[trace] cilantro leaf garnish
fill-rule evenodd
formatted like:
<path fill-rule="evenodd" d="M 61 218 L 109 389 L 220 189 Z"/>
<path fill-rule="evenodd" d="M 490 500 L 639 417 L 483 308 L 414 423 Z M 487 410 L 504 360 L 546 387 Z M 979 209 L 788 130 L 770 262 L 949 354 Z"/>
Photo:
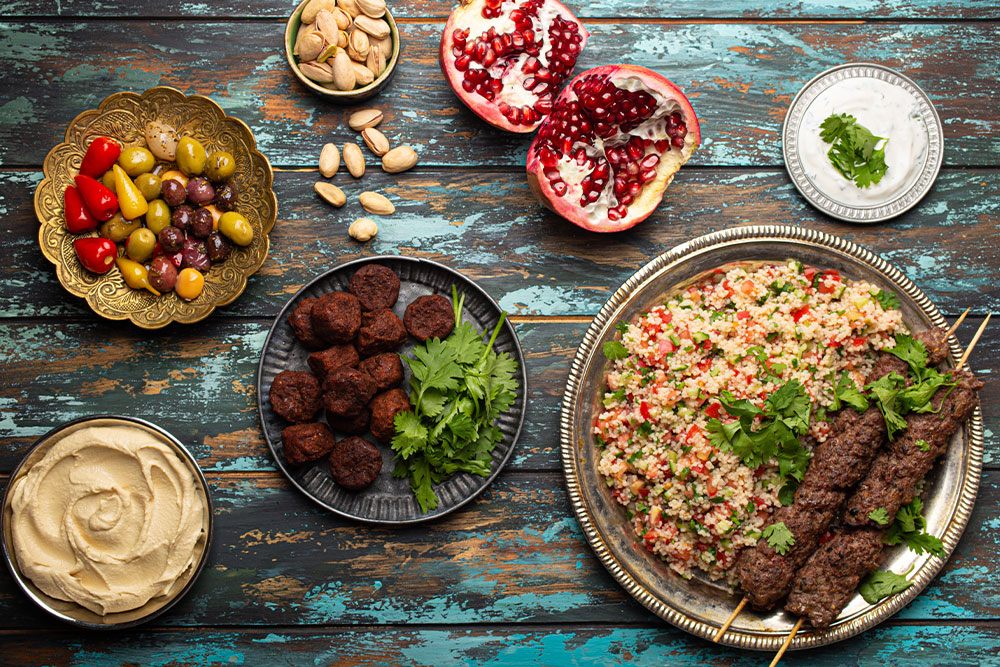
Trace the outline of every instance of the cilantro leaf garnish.
<path fill-rule="evenodd" d="M 906 419 L 900 412 L 900 407 L 897 403 L 897 398 L 904 387 L 905 379 L 895 371 L 891 373 L 866 386 L 866 390 L 872 395 L 879 409 L 883 414 L 887 429 L 888 437 L 891 441 L 896 434 L 906 428 Z"/>
<path fill-rule="evenodd" d="M 833 166 L 846 178 L 853 181 L 860 188 L 866 188 L 880 181 L 888 168 L 885 159 L 885 147 L 889 139 L 874 135 L 871 131 L 859 124 L 854 116 L 847 114 L 833 114 L 824 120 L 820 125 L 822 141 L 832 145 L 827 154 Z"/>
<path fill-rule="evenodd" d="M 872 295 L 876 298 L 876 299 L 884 310 L 897 309 L 900 307 L 900 303 L 895 293 L 891 291 L 880 290 Z"/>
<path fill-rule="evenodd" d="M 884 539 L 885 544 L 894 545 L 905 543 L 909 549 L 918 554 L 927 552 L 943 558 L 946 554 L 940 539 L 926 532 L 926 518 L 922 515 L 923 503 L 919 497 L 915 497 L 910 503 L 900 508 Z"/>
<path fill-rule="evenodd" d="M 516 375 L 519 368 L 517 361 L 507 353 L 496 353 L 493 345 L 506 319 L 504 312 L 487 343 L 484 334 L 460 319 L 465 296 L 459 297 L 454 285 L 452 291 L 455 328 L 446 339 L 430 339 L 413 350 L 413 358 L 404 358 L 412 372 L 410 400 L 413 409 L 396 414 L 394 422 L 396 432 L 391 444 L 396 456 L 393 477 L 409 478 L 411 487 L 424 513 L 437 507 L 440 502 L 432 487 L 459 471 L 487 477 L 492 463 L 491 453 L 502 438 L 502 432 L 494 424 L 495 420 L 515 402 L 519 385 Z"/>
<path fill-rule="evenodd" d="M 879 525 L 883 526 L 887 525 L 890 521 L 888 513 L 885 507 L 880 507 L 868 513 L 869 518 Z"/>
<path fill-rule="evenodd" d="M 861 585 L 859 591 L 865 601 L 871 604 L 875 604 L 884 598 L 904 590 L 911 586 L 913 582 L 907 581 L 906 576 L 909 572 L 899 575 L 892 572 L 879 570 L 869 575 Z"/>
<path fill-rule="evenodd" d="M 838 380 L 833 392 L 833 402 L 831 406 L 833 410 L 840 410 L 844 404 L 860 413 L 865 412 L 869 406 L 868 400 L 858 389 L 847 373 L 844 373 Z"/>
<path fill-rule="evenodd" d="M 795 539 L 793 534 L 786 526 L 783 522 L 777 522 L 766 527 L 763 531 L 762 536 L 777 554 L 782 555 L 786 554 L 795 543 Z"/>
<path fill-rule="evenodd" d="M 616 361 L 627 357 L 629 353 L 627 349 L 621 342 L 612 340 L 604 343 L 603 348 L 603 353 L 606 358 L 612 361 Z"/>

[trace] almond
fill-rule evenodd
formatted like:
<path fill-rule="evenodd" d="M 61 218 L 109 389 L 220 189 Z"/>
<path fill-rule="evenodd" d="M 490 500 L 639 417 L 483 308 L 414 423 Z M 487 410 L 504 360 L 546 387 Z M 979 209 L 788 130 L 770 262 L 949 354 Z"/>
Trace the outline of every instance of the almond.
<path fill-rule="evenodd" d="M 346 202 L 346 195 L 340 188 L 330 183 L 320 181 L 314 184 L 314 188 L 318 195 L 327 202 L 335 207 L 342 207 Z"/>
<path fill-rule="evenodd" d="M 299 64 L 299 69 L 307 78 L 320 83 L 329 83 L 334 81 L 334 71 L 328 63 L 319 63 L 315 61 L 303 62 Z M 345 57 L 347 53 L 341 52 Z"/>
<path fill-rule="evenodd" d="M 411 146 L 403 145 L 392 149 L 385 154 L 382 158 L 382 169 L 388 173 L 398 173 L 406 171 L 412 168 L 418 162 L 418 155 Z"/>
<path fill-rule="evenodd" d="M 346 143 L 343 149 L 343 157 L 345 165 L 351 175 L 355 178 L 360 178 L 365 172 L 365 163 L 363 155 L 357 144 L 353 143 Z"/>
<path fill-rule="evenodd" d="M 391 31 L 387 22 L 381 19 L 372 17 L 362 14 L 355 18 L 354 25 L 362 31 L 377 39 L 382 39 L 388 36 Z"/>
<path fill-rule="evenodd" d="M 377 156 L 382 157 L 389 151 L 389 142 L 383 133 L 376 129 L 372 128 L 366 128 L 361 133 L 363 141 L 370 150 Z"/>
<path fill-rule="evenodd" d="M 348 121 L 349 126 L 356 131 L 361 131 L 367 128 L 375 127 L 383 120 L 383 114 L 379 109 L 369 108 L 359 110 L 351 114 Z"/>
<path fill-rule="evenodd" d="M 333 60 L 332 71 L 332 80 L 340 91 L 348 91 L 354 89 L 356 82 L 356 76 L 351 59 L 348 55 L 347 51 L 340 49 L 337 53 Z"/>
<path fill-rule="evenodd" d="M 328 143 L 323 146 L 319 160 L 319 170 L 322 175 L 327 178 L 333 177 L 339 169 L 340 165 L 340 153 L 335 144 Z"/>
<path fill-rule="evenodd" d="M 355 0 L 357 6 L 361 13 L 369 17 L 378 19 L 385 15 L 386 9 L 386 4 L 385 0 Z"/>
<path fill-rule="evenodd" d="M 367 212 L 377 215 L 390 215 L 395 212 L 395 207 L 389 199 L 382 195 L 374 192 L 367 191 L 359 194 L 359 200 L 362 206 Z"/>

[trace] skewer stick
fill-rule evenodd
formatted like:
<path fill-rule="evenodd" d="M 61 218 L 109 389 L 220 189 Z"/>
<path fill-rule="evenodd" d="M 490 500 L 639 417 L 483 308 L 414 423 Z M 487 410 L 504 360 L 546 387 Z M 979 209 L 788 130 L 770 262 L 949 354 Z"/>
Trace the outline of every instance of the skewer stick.
<path fill-rule="evenodd" d="M 992 315 L 988 314 L 985 320 L 975 334 L 973 338 L 957 365 L 957 368 L 961 368 L 965 364 L 973 349 L 977 343 L 985 329 Z"/>
<path fill-rule="evenodd" d="M 946 333 L 945 340 L 946 340 L 952 336 L 971 310 L 971 307 L 966 309 L 961 315 L 949 329 Z"/>
<path fill-rule="evenodd" d="M 770 667 L 776 667 L 776 666 L 788 648 L 790 644 L 801 627 L 804 621 L 803 617 L 800 617 L 785 640 L 769 666 Z"/>
<path fill-rule="evenodd" d="M 747 603 L 747 598 L 744 597 L 735 609 L 713 637 L 713 642 L 718 642 L 728 629 L 740 613 Z"/>

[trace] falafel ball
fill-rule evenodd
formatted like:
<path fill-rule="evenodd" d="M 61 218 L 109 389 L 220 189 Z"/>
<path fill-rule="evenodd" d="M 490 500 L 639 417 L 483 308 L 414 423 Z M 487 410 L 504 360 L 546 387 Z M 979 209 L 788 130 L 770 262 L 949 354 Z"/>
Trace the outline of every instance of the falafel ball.
<path fill-rule="evenodd" d="M 343 344 L 352 341 L 357 334 L 361 324 L 361 309 L 358 300 L 354 295 L 347 292 L 333 292 L 322 295 L 313 305 L 311 311 L 313 329 L 316 335 L 332 344 Z"/>
<path fill-rule="evenodd" d="M 285 459 L 290 465 L 297 466 L 321 458 L 329 453 L 334 447 L 336 443 L 334 435 L 324 423 L 315 423 L 297 424 L 286 427 L 281 434 Z"/>
<path fill-rule="evenodd" d="M 373 313 L 366 325 L 360 328 L 357 340 L 357 346 L 360 353 L 365 356 L 369 356 L 397 349 L 407 340 L 407 333 L 403 323 L 397 315 L 390 310 L 384 309 Z"/>
<path fill-rule="evenodd" d="M 319 381 L 310 373 L 306 371 L 283 371 L 276 376 L 272 382 L 269 393 L 270 404 L 276 413 L 287 421 L 295 423 L 311 422 L 321 405 L 321 389 Z"/>
<path fill-rule="evenodd" d="M 412 409 L 407 394 L 402 389 L 396 388 L 382 393 L 375 396 L 369 405 L 372 412 L 372 417 L 370 427 L 372 434 L 379 439 L 386 442 L 390 441 L 395 434 L 394 419 L 397 413 Z"/>
<path fill-rule="evenodd" d="M 335 345 L 325 350 L 310 354 L 306 361 L 321 382 L 325 382 L 326 378 L 335 370 L 342 367 L 357 367 L 361 357 L 354 346 L 350 344 Z"/>
<path fill-rule="evenodd" d="M 331 413 L 340 417 L 354 417 L 364 410 L 365 406 L 376 392 L 376 385 L 374 380 L 368 375 L 353 368 L 342 367 L 332 372 L 327 378 L 324 384 L 323 406 Z"/>
<path fill-rule="evenodd" d="M 287 320 L 297 339 L 308 349 L 318 349 L 326 346 L 326 342 L 317 335 L 313 328 L 311 310 L 318 298 L 307 298 L 302 301 L 288 316 Z"/>
<path fill-rule="evenodd" d="M 356 271 L 352 276 L 349 283 L 349 291 L 358 298 L 362 309 L 369 311 L 391 308 L 397 302 L 400 285 L 400 280 L 397 274 L 387 267 L 379 264 L 367 264 Z"/>
<path fill-rule="evenodd" d="M 404 371 L 402 361 L 398 354 L 391 352 L 386 352 L 375 355 L 360 362 L 358 366 L 359 370 L 371 376 L 376 383 L 377 391 L 385 391 L 399 385 L 404 377 Z"/>
<path fill-rule="evenodd" d="M 338 441 L 329 455 L 329 464 L 332 478 L 341 486 L 349 490 L 357 491 L 366 488 L 374 482 L 382 467 L 382 456 L 374 444 L 360 437 L 352 436 Z"/>
<path fill-rule="evenodd" d="M 422 342 L 432 338 L 438 338 L 443 339 L 449 335 L 454 327 L 455 314 L 451 301 L 443 296 L 435 294 L 421 296 L 410 303 L 405 309 L 404 318 L 405 328 L 410 335 Z"/>

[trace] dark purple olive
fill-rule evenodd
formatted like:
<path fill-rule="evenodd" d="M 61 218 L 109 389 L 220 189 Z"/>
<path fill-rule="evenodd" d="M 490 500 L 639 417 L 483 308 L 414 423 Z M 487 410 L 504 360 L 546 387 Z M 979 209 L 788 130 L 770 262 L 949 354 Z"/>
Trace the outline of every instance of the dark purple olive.
<path fill-rule="evenodd" d="M 214 231 L 209 235 L 205 241 L 209 258 L 213 262 L 218 262 L 223 260 L 227 257 L 231 250 L 231 244 L 220 232 Z"/>
<path fill-rule="evenodd" d="M 177 279 L 177 269 L 168 257 L 160 255 L 152 259 L 149 270 L 148 275 L 150 283 L 157 291 L 166 292 L 173 290 Z"/>
<path fill-rule="evenodd" d="M 191 206 L 185 205 L 181 205 L 174 209 L 172 215 L 172 225 L 184 231 L 188 230 L 193 219 L 194 215 L 194 210 Z"/>
<path fill-rule="evenodd" d="M 177 227 L 173 226 L 169 226 L 161 230 L 158 239 L 163 250 L 168 253 L 176 253 L 181 251 L 184 247 L 185 235 L 183 231 Z"/>
<path fill-rule="evenodd" d="M 204 239 L 213 231 L 213 217 L 211 212 L 203 207 L 195 211 L 191 224 L 190 231 L 193 236 Z"/>
<path fill-rule="evenodd" d="M 211 265 L 204 242 L 189 237 L 185 242 L 182 252 L 183 257 L 182 268 L 192 268 L 197 270 L 204 274 L 208 271 Z"/>
<path fill-rule="evenodd" d="M 187 185 L 187 196 L 189 201 L 198 205 L 205 205 L 210 203 L 215 197 L 215 189 L 207 179 L 202 177 L 195 177 L 190 179 Z"/>
<path fill-rule="evenodd" d="M 234 209 L 236 205 L 238 197 L 238 190 L 235 184 L 231 182 L 227 182 L 218 186 L 215 191 L 215 198 L 214 203 L 221 211 L 229 211 Z"/>
<path fill-rule="evenodd" d="M 174 179 L 168 179 L 162 182 L 161 189 L 161 195 L 164 200 L 169 206 L 174 207 L 179 206 L 184 203 L 187 197 L 187 191 L 184 185 Z"/>

